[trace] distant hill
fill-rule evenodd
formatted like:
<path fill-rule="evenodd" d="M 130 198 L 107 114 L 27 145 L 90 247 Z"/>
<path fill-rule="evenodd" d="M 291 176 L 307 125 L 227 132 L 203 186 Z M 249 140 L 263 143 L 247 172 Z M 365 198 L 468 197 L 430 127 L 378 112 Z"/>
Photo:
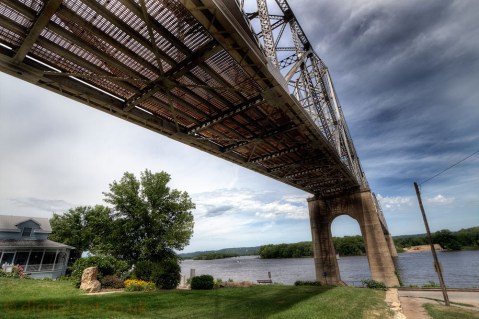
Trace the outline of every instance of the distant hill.
<path fill-rule="evenodd" d="M 177 255 L 185 259 L 190 259 L 196 256 L 214 253 L 223 254 L 236 254 L 241 256 L 256 255 L 257 255 L 259 250 L 260 246 L 256 246 L 258 247 L 248 247 L 230 248 L 226 248 L 218 250 L 200 251 L 193 252 L 189 253 L 181 253 Z"/>

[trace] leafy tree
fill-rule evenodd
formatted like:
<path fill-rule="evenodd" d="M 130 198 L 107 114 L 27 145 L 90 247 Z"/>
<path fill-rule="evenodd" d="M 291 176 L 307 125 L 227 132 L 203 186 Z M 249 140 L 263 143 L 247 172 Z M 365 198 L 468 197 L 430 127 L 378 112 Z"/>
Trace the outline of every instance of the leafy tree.
<path fill-rule="evenodd" d="M 365 254 L 365 250 L 363 238 L 360 236 L 347 236 L 340 238 L 333 238 L 333 240 L 336 252 L 337 253 L 342 256 L 352 256 L 363 255 Z"/>
<path fill-rule="evenodd" d="M 49 239 L 75 247 L 71 254 L 71 261 L 73 262 L 81 257 L 82 253 L 85 251 L 99 252 L 103 241 L 103 237 L 107 235 L 108 225 L 111 225 L 110 209 L 104 206 L 98 205 L 94 207 L 83 206 L 70 209 L 69 211 L 62 215 L 54 213 L 50 221 L 52 228 L 52 234 L 49 235 Z"/>
<path fill-rule="evenodd" d="M 457 238 L 455 234 L 448 230 L 442 230 L 435 232 L 432 236 L 432 238 L 434 243 L 438 243 L 442 248 L 450 250 L 459 250 L 461 249 L 461 245 Z"/>
<path fill-rule="evenodd" d="M 110 184 L 110 192 L 104 194 L 106 198 L 105 201 L 113 206 L 111 214 L 113 221 L 110 228 L 111 232 L 109 236 L 111 246 L 108 248 L 111 254 L 127 261 L 132 264 L 141 260 L 150 260 L 156 262 L 175 256 L 174 249 L 181 250 L 188 244 L 193 232 L 194 221 L 191 211 L 195 206 L 186 192 L 182 192 L 175 189 L 170 189 L 167 185 L 170 180 L 170 175 L 165 172 L 155 173 L 145 169 L 138 180 L 133 174 L 126 172 L 121 179 Z"/>

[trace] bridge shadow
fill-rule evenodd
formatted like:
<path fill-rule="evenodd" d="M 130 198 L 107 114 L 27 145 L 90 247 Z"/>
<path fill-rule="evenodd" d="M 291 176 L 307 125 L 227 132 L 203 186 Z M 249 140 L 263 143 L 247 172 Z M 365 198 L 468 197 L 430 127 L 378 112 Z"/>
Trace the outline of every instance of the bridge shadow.
<path fill-rule="evenodd" d="M 310 308 L 313 303 L 310 298 L 315 298 L 335 288 L 331 287 L 285 286 L 267 285 L 269 286 L 255 286 L 251 288 L 226 288 L 207 291 L 167 291 L 139 293 L 116 293 L 99 295 L 84 295 L 11 301 L 7 302 L 0 302 L 0 318 L 160 318 L 265 318 L 278 316 L 296 306 Z"/>
<path fill-rule="evenodd" d="M 214 312 L 199 314 L 197 315 L 214 318 L 264 318 L 275 317 L 297 306 L 306 305 L 311 306 L 311 299 L 315 298 L 327 292 L 335 287 L 314 287 L 278 286 L 274 287 L 268 286 L 261 286 L 259 287 L 249 288 L 246 297 L 244 292 L 238 292 L 238 289 L 230 289 L 224 292 L 220 291 L 214 292 L 215 304 Z"/>

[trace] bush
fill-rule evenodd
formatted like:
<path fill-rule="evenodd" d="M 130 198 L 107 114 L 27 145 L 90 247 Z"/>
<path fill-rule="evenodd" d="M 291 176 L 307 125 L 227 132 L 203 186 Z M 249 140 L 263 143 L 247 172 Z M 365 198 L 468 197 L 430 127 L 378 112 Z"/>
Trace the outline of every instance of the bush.
<path fill-rule="evenodd" d="M 135 279 L 137 279 L 145 281 L 149 281 L 150 279 L 153 267 L 153 262 L 149 261 L 138 261 L 134 266 L 133 272 L 132 272 L 131 276 Z"/>
<path fill-rule="evenodd" d="M 107 288 L 120 289 L 125 287 L 123 280 L 118 277 L 119 276 L 113 275 L 107 275 L 102 278 L 101 281 L 102 288 Z"/>
<path fill-rule="evenodd" d="M 163 289 L 175 289 L 180 282 L 181 276 L 181 268 L 176 258 L 169 258 L 160 262 L 140 261 L 136 264 L 134 269 L 133 276 L 141 280 L 154 282 L 157 287 Z"/>
<path fill-rule="evenodd" d="M 377 281 L 370 279 L 366 279 L 368 280 L 363 280 L 361 281 L 363 285 L 364 286 L 371 289 L 378 289 L 385 290 L 387 289 L 386 285 L 382 282 Z"/>
<path fill-rule="evenodd" d="M 422 287 L 425 288 L 436 288 L 440 287 L 440 284 L 438 284 L 433 281 L 428 281 L 428 283 L 423 285 Z"/>
<path fill-rule="evenodd" d="M 11 278 L 18 278 L 22 279 L 25 278 L 29 278 L 27 274 L 23 272 L 23 267 L 19 265 L 17 265 L 12 267 L 12 271 L 7 273 L 2 269 L 0 269 L 0 277 Z"/>
<path fill-rule="evenodd" d="M 321 286 L 322 284 L 318 281 L 299 281 L 299 280 L 294 283 L 295 286 Z"/>
<path fill-rule="evenodd" d="M 126 292 L 127 291 L 154 291 L 155 289 L 155 284 L 152 282 L 141 280 L 129 279 L 124 282 Z"/>
<path fill-rule="evenodd" d="M 160 263 L 156 264 L 156 266 L 153 270 L 150 280 L 154 282 L 157 287 L 164 289 L 175 289 L 179 285 L 181 277 L 181 267 L 176 259 L 167 259 Z"/>
<path fill-rule="evenodd" d="M 223 286 L 224 285 L 222 280 L 221 278 L 217 278 L 214 282 L 214 288 L 219 288 Z"/>
<path fill-rule="evenodd" d="M 191 289 L 196 290 L 206 290 L 213 289 L 214 285 L 214 278 L 210 275 L 202 275 L 200 276 L 196 276 L 192 278 L 191 285 Z"/>
<path fill-rule="evenodd" d="M 92 256 L 78 259 L 72 266 L 72 276 L 74 279 L 76 286 L 79 287 L 81 282 L 81 278 L 84 270 L 89 267 L 97 266 L 99 272 L 98 279 L 101 280 L 104 276 L 113 275 L 121 276 L 125 272 L 129 269 L 127 262 L 117 259 L 111 256 L 101 255 L 96 256 Z"/>

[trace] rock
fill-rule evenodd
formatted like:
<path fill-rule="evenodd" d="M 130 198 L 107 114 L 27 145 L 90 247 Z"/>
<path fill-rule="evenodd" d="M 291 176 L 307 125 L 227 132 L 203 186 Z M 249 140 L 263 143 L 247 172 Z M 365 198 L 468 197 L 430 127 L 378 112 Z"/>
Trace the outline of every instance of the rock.
<path fill-rule="evenodd" d="M 88 292 L 95 292 L 100 291 L 101 287 L 101 283 L 97 280 L 98 271 L 98 267 L 89 267 L 84 270 L 82 275 L 80 289 L 84 290 Z"/>

